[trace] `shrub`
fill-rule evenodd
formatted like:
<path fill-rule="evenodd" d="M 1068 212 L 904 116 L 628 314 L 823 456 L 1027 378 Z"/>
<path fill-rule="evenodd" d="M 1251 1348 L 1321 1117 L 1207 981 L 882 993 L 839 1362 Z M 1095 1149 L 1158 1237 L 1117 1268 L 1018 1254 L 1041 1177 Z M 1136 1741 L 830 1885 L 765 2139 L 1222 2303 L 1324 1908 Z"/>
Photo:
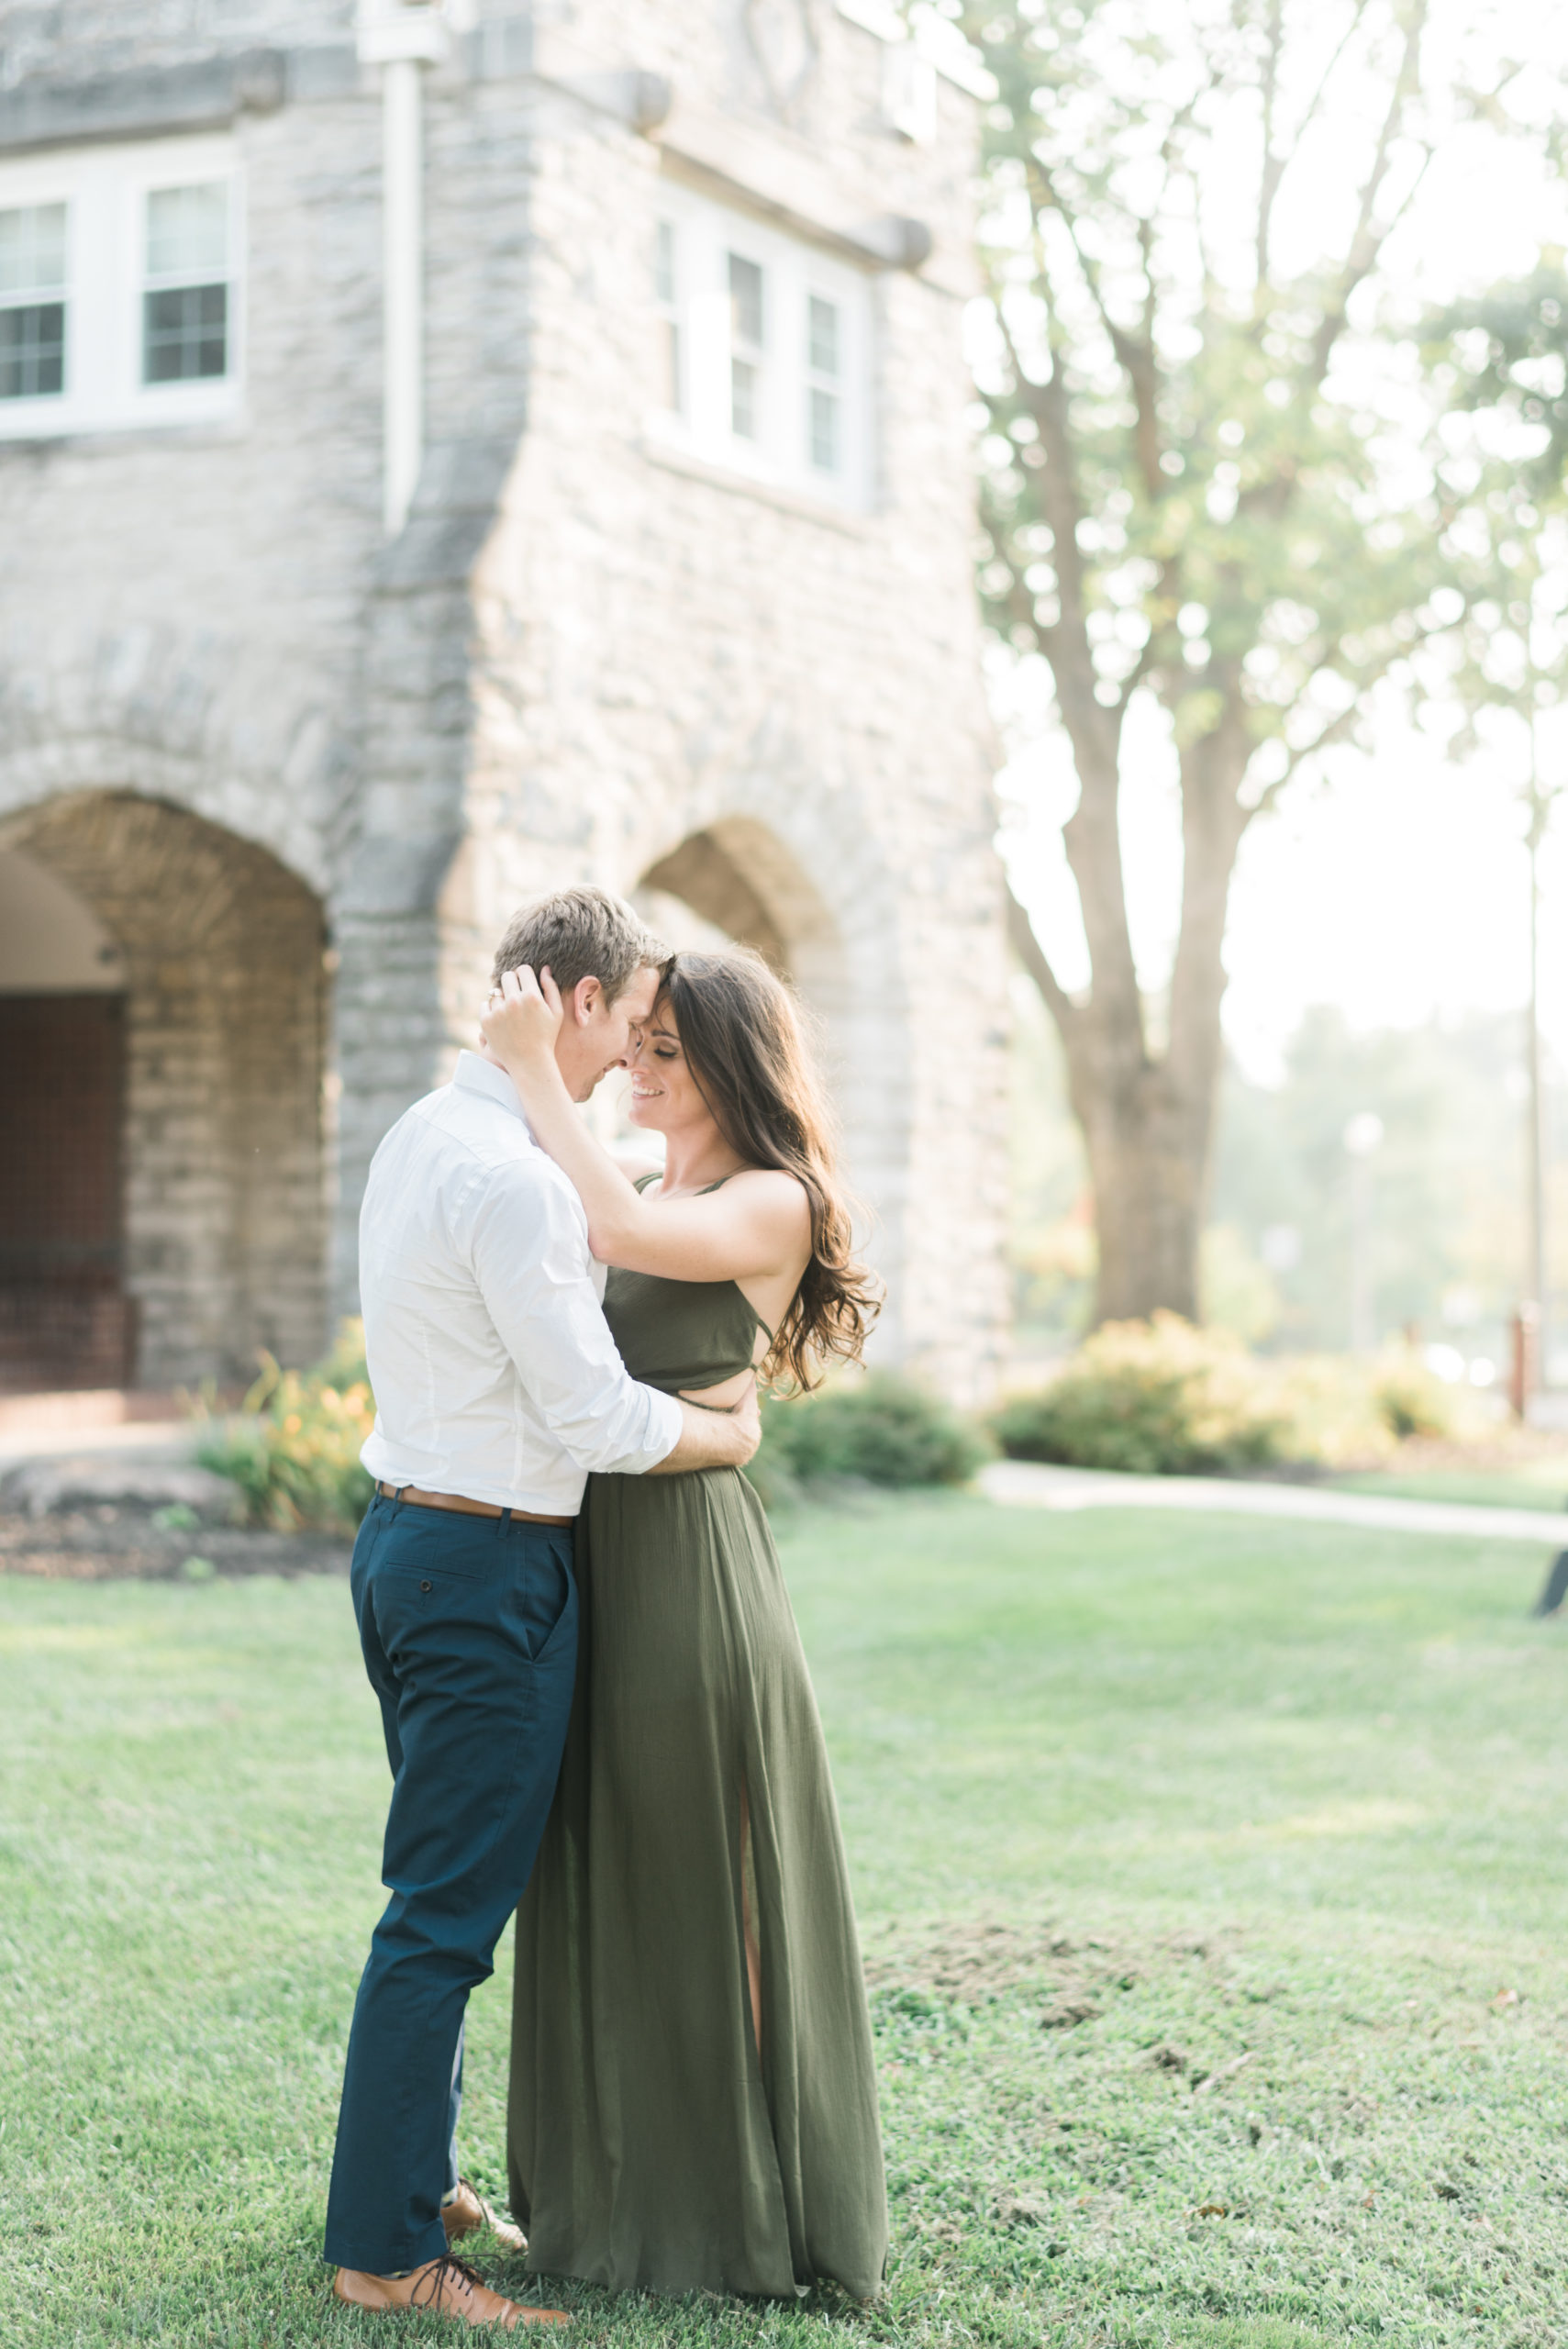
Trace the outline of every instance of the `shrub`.
<path fill-rule="evenodd" d="M 813 1396 L 763 1403 L 763 1442 L 749 1472 L 768 1507 L 795 1497 L 802 1486 L 849 1477 L 888 1487 L 963 1483 L 972 1476 L 991 1449 L 975 1425 L 915 1382 L 891 1373 L 876 1372 L 837 1380 Z"/>
<path fill-rule="evenodd" d="M 1282 1453 L 1289 1460 L 1328 1470 L 1374 1468 L 1387 1460 L 1396 1449 L 1396 1439 L 1376 1401 L 1371 1366 L 1365 1359 L 1348 1355 L 1307 1355 L 1280 1359 L 1264 1366 L 1269 1396 L 1283 1422 Z"/>
<path fill-rule="evenodd" d="M 1106 1325 L 1086 1342 L 1051 1386 L 1004 1404 L 990 1424 L 1008 1456 L 1144 1474 L 1224 1472 L 1284 1461 L 1329 1470 L 1373 1467 L 1388 1460 L 1400 1442 L 1415 1436 L 1453 1438 L 1464 1431 L 1467 1397 L 1444 1386 L 1409 1347 L 1391 1347 L 1373 1359 L 1322 1355 L 1258 1361 L 1224 1332 L 1195 1330 L 1173 1315 L 1157 1314 L 1151 1322 Z"/>
<path fill-rule="evenodd" d="M 1373 1397 L 1379 1414 L 1395 1438 L 1450 1438 L 1457 1432 L 1462 1413 L 1455 1391 L 1434 1374 L 1413 1347 L 1402 1346 L 1389 1349 L 1373 1364 Z"/>
<path fill-rule="evenodd" d="M 284 1370 L 269 1356 L 237 1415 L 212 1424 L 196 1447 L 200 1464 L 228 1477 L 240 1488 L 249 1521 L 287 1531 L 307 1527 L 340 1531 L 354 1531 L 372 1495 L 372 1481 L 357 1455 L 373 1423 L 374 1407 L 364 1360 L 362 1323 L 344 1321 L 330 1355 L 309 1373 Z"/>
<path fill-rule="evenodd" d="M 1140 1474 L 1196 1474 L 1259 1464 L 1280 1458 L 1284 1428 L 1240 1340 L 1225 1332 L 1197 1330 L 1174 1314 L 1161 1311 L 1149 1321 L 1106 1324 L 1089 1339 L 1049 1387 L 1007 1402 L 993 1417 L 991 1427 L 1007 1456 Z"/>

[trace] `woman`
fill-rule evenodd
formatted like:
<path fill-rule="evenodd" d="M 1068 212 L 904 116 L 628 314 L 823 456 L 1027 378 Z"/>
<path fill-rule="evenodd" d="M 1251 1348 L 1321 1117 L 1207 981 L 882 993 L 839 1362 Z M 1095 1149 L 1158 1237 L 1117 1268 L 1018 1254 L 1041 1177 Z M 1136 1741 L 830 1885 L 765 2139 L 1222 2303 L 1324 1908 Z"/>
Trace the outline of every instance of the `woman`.
<path fill-rule="evenodd" d="M 554 1809 L 518 1921 L 508 2140 L 512 2208 L 528 2229 L 531 2268 L 627 2288 L 791 2296 L 828 2277 L 864 2300 L 880 2288 L 888 2232 L 870 2028 L 842 1844 L 815 1700 L 764 1512 L 737 1471 L 665 1478 L 591 1477 L 578 1543 L 582 1628 L 573 1711 Z M 547 974 L 513 973 L 485 1010 L 485 1043 L 511 1074 L 534 1132 L 580 1191 L 595 1254 L 610 1265 L 605 1312 L 636 1377 L 721 1408 L 756 1375 L 808 1385 L 828 1358 L 859 1356 L 873 1307 L 870 1277 L 854 1262 L 819 1099 L 789 995 L 756 954 L 734 950 L 676 958 L 630 1062 L 632 1122 L 666 1139 L 665 1172 L 634 1186 L 591 1137 L 562 1084 L 551 1049 L 561 1005 Z"/>

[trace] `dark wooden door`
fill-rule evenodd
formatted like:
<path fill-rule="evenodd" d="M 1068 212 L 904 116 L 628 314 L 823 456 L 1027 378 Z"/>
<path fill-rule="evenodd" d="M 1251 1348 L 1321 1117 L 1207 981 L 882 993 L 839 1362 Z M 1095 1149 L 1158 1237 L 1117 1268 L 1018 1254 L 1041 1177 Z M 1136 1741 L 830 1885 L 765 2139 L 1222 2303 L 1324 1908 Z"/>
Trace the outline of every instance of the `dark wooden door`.
<path fill-rule="evenodd" d="M 117 996 L 0 996 L 0 1386 L 16 1390 L 124 1385 L 129 1375 L 130 1315 L 123 1286 L 123 1142 L 126 1046 L 124 999 Z"/>

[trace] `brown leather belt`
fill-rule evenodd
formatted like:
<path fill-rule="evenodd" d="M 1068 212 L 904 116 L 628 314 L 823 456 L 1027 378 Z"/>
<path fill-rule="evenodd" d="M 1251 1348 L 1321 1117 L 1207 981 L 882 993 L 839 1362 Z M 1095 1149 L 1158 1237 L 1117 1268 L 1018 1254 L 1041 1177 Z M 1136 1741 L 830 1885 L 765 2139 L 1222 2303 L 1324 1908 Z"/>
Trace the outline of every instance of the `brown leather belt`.
<path fill-rule="evenodd" d="M 540 1514 L 515 1508 L 509 1509 L 459 1495 L 439 1494 L 410 1486 L 399 1488 L 379 1481 L 375 1488 L 378 1495 L 416 1507 L 479 1516 L 494 1520 L 507 1516 L 516 1520 L 556 1526 L 572 1526 L 575 1521 L 574 1517 Z"/>

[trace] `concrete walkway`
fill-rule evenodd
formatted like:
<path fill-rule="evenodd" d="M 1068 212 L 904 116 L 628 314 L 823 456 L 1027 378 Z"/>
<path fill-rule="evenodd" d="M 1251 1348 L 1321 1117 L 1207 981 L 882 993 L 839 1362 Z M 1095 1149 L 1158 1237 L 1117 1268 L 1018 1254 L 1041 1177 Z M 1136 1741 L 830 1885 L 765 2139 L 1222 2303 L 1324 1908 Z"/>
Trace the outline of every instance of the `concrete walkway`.
<path fill-rule="evenodd" d="M 984 1467 L 977 1481 L 988 1498 L 1004 1505 L 1069 1512 L 1089 1508 L 1138 1508 L 1251 1515 L 1456 1538 L 1522 1541 L 1568 1549 L 1568 1512 L 1468 1505 L 1333 1491 L 1316 1486 L 1207 1478 L 1122 1475 L 1003 1460 Z"/>
<path fill-rule="evenodd" d="M 197 1434 L 195 1424 L 187 1419 L 132 1421 L 119 1425 L 0 1429 L 0 1476 L 28 1462 L 67 1456 L 83 1459 L 131 1458 L 183 1461 L 192 1457 Z"/>

